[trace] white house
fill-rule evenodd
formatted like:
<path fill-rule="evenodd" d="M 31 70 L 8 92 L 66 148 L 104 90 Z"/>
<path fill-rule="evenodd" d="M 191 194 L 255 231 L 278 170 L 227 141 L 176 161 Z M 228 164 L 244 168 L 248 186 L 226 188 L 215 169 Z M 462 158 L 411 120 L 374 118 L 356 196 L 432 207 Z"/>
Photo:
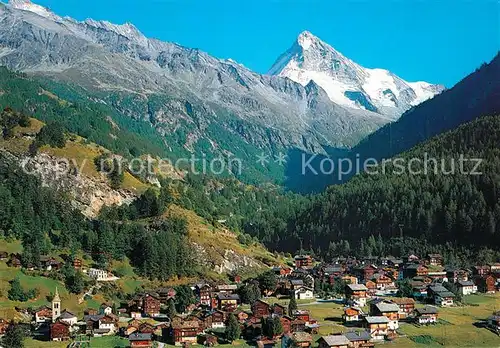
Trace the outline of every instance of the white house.
<path fill-rule="evenodd" d="M 112 313 L 112 307 L 104 303 L 100 305 L 100 314 L 107 315 L 113 314 Z"/>
<path fill-rule="evenodd" d="M 109 330 L 109 333 L 107 334 L 112 334 L 114 333 L 116 329 L 115 320 L 109 316 L 105 316 L 99 319 L 99 330 L 104 332 L 105 331 Z"/>
<path fill-rule="evenodd" d="M 459 290 L 462 295 L 468 295 L 476 293 L 478 290 L 476 285 L 471 281 L 467 281 L 459 280 L 456 284 Z"/>
<path fill-rule="evenodd" d="M 77 323 L 78 319 L 74 314 L 66 310 L 64 310 L 59 317 L 59 319 L 64 322 L 65 322 L 71 326 L 75 325 Z"/>
<path fill-rule="evenodd" d="M 306 287 L 304 287 L 304 286 L 294 290 L 295 298 L 298 299 L 312 299 L 314 298 L 314 294 L 313 289 Z"/>
<path fill-rule="evenodd" d="M 105 270 L 98 269 L 94 268 L 90 268 L 88 271 L 88 276 L 99 281 L 100 280 L 106 280 L 108 277 L 108 272 Z"/>
<path fill-rule="evenodd" d="M 46 306 L 44 306 L 35 312 L 35 322 L 38 324 L 52 321 L 52 309 Z"/>
<path fill-rule="evenodd" d="M 423 308 L 419 308 L 415 309 L 416 317 L 417 320 L 419 324 L 431 324 L 437 322 L 438 314 L 438 310 L 436 307 L 430 306 L 424 306 Z"/>

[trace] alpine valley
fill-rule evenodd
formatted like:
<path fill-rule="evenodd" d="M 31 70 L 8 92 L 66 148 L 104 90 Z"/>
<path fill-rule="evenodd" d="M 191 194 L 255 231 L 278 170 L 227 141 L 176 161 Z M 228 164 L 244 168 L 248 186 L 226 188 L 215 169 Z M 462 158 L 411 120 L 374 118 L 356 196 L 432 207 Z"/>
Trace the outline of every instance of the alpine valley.
<path fill-rule="evenodd" d="M 59 347 L 155 347 L 223 344 L 228 347 L 273 346 L 282 338 L 282 348 L 384 347 L 498 346 L 500 273 L 500 54 L 487 63 L 477 62 L 477 69 L 449 88 L 421 81 L 410 82 L 385 69 L 360 66 L 308 31 L 303 31 L 265 74 L 257 73 L 230 59 L 219 59 L 199 50 L 146 37 L 133 25 L 63 17 L 28 0 L 12 0 L 0 4 L 0 345 L 6 348 Z M 313 168 L 335 158 L 354 161 L 389 159 L 372 166 L 376 175 L 366 169 L 340 177 L 338 168 L 325 175 L 302 171 L 301 161 L 310 159 Z M 239 168 L 228 167 L 221 175 L 200 172 L 204 164 L 159 167 L 160 159 L 241 160 Z M 396 160 L 416 161 L 418 173 L 399 171 Z M 464 157 L 472 160 L 462 167 Z M 152 166 L 138 170 L 146 162 Z"/>

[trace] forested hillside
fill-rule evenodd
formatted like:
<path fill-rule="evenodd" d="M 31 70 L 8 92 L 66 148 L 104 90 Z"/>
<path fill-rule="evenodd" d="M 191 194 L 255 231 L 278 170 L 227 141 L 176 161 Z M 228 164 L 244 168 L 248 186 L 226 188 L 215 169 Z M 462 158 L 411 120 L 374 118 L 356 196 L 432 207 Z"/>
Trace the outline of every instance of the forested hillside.
<path fill-rule="evenodd" d="M 423 169 L 425 158 L 436 158 L 438 162 L 437 173 L 432 163 L 428 164 L 428 174 L 411 175 L 407 172 L 399 174 L 399 170 L 391 163 L 386 164 L 386 174 L 362 174 L 354 178 L 347 184 L 330 187 L 325 193 L 315 196 L 297 216 L 288 220 L 286 226 L 280 225 L 270 226 L 274 220 L 268 221 L 264 216 L 253 221 L 247 232 L 269 241 L 269 246 L 286 250 L 304 249 L 325 252 L 330 242 L 348 241 L 354 248 L 360 248 L 360 240 L 381 236 L 383 240 L 402 234 L 435 244 L 451 243 L 457 245 L 467 245 L 472 249 L 486 246 L 499 249 L 500 243 L 500 116 L 492 116 L 478 119 L 455 130 L 439 136 L 401 155 L 403 161 L 418 157 L 422 162 L 413 166 L 413 170 Z M 484 159 L 479 168 L 483 175 L 443 174 L 440 161 L 445 161 L 445 171 L 449 173 L 453 160 L 458 173 L 460 156 L 464 158 Z M 472 171 L 473 162 L 469 161 L 463 167 Z M 261 235 L 269 230 L 272 235 Z"/>

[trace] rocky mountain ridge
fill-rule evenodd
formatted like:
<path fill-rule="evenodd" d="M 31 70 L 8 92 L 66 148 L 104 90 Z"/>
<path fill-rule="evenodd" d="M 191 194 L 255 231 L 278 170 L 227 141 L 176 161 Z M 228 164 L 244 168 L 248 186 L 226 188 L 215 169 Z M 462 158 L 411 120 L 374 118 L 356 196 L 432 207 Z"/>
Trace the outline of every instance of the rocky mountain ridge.
<path fill-rule="evenodd" d="M 91 20 L 79 21 L 66 17 L 61 17 L 29 1 L 16 0 L 0 6 L 0 63 L 12 69 L 40 75 L 82 87 L 90 97 L 112 106 L 121 112 L 135 119 L 149 122 L 162 134 L 184 134 L 176 142 L 190 152 L 200 152 L 195 146 L 204 140 L 212 144 L 209 150 L 214 153 L 235 153 L 234 149 L 222 144 L 220 133 L 228 134 L 237 141 L 243 141 L 257 151 L 268 150 L 273 152 L 295 148 L 312 153 L 325 153 L 327 147 L 351 147 L 363 137 L 388 122 L 391 117 L 364 109 L 343 106 L 332 102 L 319 83 L 309 87 L 280 76 L 260 75 L 231 60 L 217 59 L 197 49 L 186 48 L 177 44 L 146 38 L 133 24 L 115 25 L 108 22 Z"/>

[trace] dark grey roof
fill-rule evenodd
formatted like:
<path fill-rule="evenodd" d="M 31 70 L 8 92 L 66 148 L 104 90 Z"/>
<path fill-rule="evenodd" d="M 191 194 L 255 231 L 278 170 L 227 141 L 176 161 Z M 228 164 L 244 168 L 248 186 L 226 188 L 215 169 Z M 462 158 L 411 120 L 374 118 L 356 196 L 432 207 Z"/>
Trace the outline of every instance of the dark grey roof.
<path fill-rule="evenodd" d="M 363 284 L 348 284 L 347 286 L 353 291 L 366 291 L 369 289 Z"/>
<path fill-rule="evenodd" d="M 355 341 L 359 341 L 364 340 L 368 341 L 372 339 L 371 338 L 370 332 L 366 331 L 362 331 L 360 332 L 348 332 L 344 334 L 348 340 L 352 342 Z"/>
<path fill-rule="evenodd" d="M 438 309 L 436 307 L 432 306 L 425 306 L 422 308 L 416 308 L 415 311 L 419 314 L 436 314 L 438 313 Z"/>
<path fill-rule="evenodd" d="M 89 321 L 89 320 L 97 322 L 98 321 L 104 317 L 104 315 L 85 315 L 84 318 L 85 321 Z"/>
<path fill-rule="evenodd" d="M 223 300 L 238 300 L 240 299 L 239 295 L 235 294 L 233 294 L 219 293 L 217 296 L 218 299 Z"/>
<path fill-rule="evenodd" d="M 459 280 L 458 283 L 460 286 L 472 286 L 475 284 L 471 281 L 467 281 Z"/>
<path fill-rule="evenodd" d="M 129 341 L 134 341 L 151 340 L 152 338 L 152 334 L 150 333 L 132 333 L 129 337 Z"/>
<path fill-rule="evenodd" d="M 291 282 L 290 283 L 293 285 L 303 285 L 304 283 L 302 279 L 293 279 L 289 281 Z"/>
<path fill-rule="evenodd" d="M 72 313 L 66 310 L 65 310 L 61 313 L 59 318 L 64 319 L 77 318 L 75 317 L 77 316 Z"/>

